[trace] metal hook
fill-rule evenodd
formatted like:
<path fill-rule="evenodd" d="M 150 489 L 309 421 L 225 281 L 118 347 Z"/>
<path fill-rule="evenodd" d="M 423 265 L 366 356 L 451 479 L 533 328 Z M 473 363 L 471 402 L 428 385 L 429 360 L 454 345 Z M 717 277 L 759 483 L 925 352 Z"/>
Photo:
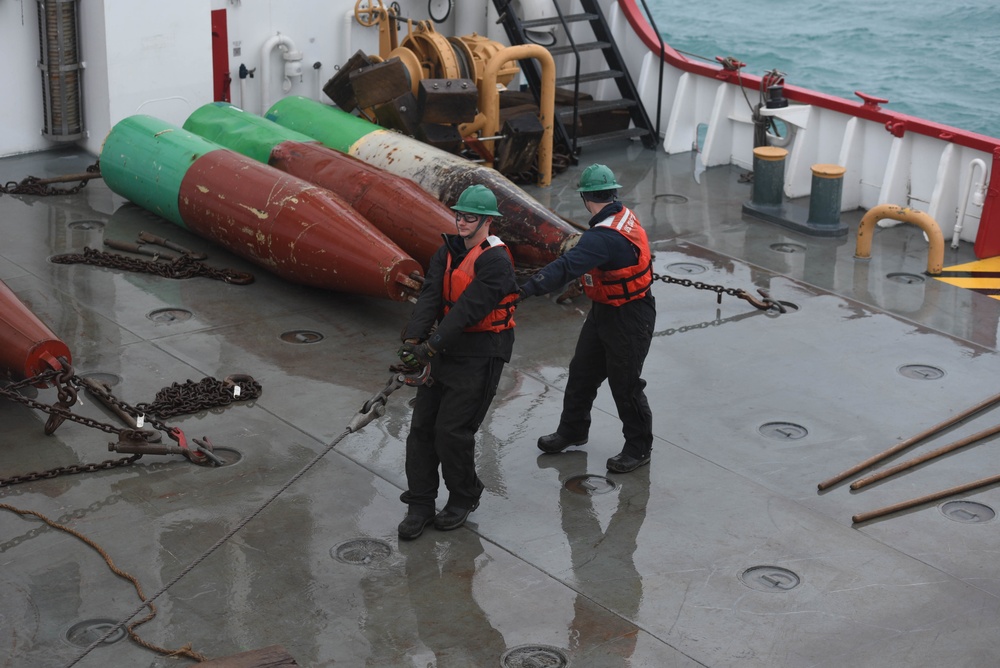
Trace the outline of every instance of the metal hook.
<path fill-rule="evenodd" d="M 757 308 L 766 311 L 774 309 L 781 313 L 786 313 L 786 309 L 782 303 L 770 297 L 769 293 L 764 289 L 758 289 L 758 293 L 760 293 L 763 299 L 758 299 L 745 291 L 746 290 L 739 289 L 736 296 L 748 302 Z"/>

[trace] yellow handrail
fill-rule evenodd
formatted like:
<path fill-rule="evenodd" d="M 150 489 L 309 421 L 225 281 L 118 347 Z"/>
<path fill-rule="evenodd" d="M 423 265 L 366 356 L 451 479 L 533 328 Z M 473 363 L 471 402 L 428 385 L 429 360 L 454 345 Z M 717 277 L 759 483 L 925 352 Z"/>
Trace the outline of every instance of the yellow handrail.
<path fill-rule="evenodd" d="M 543 187 L 551 185 L 552 165 L 553 126 L 555 96 L 555 63 L 548 50 L 538 45 L 518 45 L 503 48 L 494 54 L 487 64 L 479 86 L 479 104 L 480 112 L 472 123 L 461 125 L 459 129 L 462 136 L 468 136 L 479 130 L 484 137 L 495 137 L 499 131 L 499 94 L 496 83 L 499 71 L 508 61 L 536 58 L 541 66 L 541 94 L 539 116 L 543 131 L 537 154 L 539 175 L 538 185 Z M 492 153 L 494 144 L 491 140 L 483 142 Z"/>
<path fill-rule="evenodd" d="M 886 218 L 915 224 L 927 234 L 929 244 L 927 270 L 927 274 L 934 276 L 940 274 L 943 268 L 944 248 L 944 239 L 939 226 L 935 220 L 926 213 L 906 207 L 888 204 L 880 204 L 869 210 L 863 217 L 859 225 L 856 244 L 855 259 L 869 259 L 871 255 L 872 238 L 875 224 L 880 220 Z"/>

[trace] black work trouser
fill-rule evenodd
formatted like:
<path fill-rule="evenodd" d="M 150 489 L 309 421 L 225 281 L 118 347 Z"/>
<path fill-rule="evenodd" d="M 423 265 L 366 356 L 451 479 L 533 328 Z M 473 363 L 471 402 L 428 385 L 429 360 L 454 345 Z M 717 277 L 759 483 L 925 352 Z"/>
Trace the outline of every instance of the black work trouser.
<path fill-rule="evenodd" d="M 643 298 L 617 307 L 595 302 L 584 322 L 570 366 L 560 423 L 557 432 L 569 440 L 582 440 L 588 438 L 591 422 L 591 409 L 601 384 L 607 379 L 617 408 L 625 441 L 623 451 L 634 458 L 650 452 L 652 445 L 652 415 L 644 390 L 646 383 L 641 377 L 642 367 L 649 349 L 655 324 L 655 302 L 651 293 Z"/>
<path fill-rule="evenodd" d="M 475 435 L 483 420 L 495 395 L 505 362 L 499 357 L 441 357 L 432 363 L 433 384 L 418 387 L 406 447 L 406 473 L 408 489 L 400 497 L 403 502 L 423 511 L 433 513 L 439 485 L 439 468 L 449 495 L 448 504 L 470 509 L 480 497 L 484 488 L 475 471 Z"/>

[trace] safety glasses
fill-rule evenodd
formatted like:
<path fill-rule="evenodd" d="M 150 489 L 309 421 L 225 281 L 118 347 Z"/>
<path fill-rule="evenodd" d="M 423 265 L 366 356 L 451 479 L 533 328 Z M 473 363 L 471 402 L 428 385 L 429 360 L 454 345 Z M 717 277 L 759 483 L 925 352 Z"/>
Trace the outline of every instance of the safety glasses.
<path fill-rule="evenodd" d="M 455 218 L 456 223 L 463 220 L 467 223 L 475 223 L 479 221 L 480 216 L 476 214 L 457 212 Z"/>

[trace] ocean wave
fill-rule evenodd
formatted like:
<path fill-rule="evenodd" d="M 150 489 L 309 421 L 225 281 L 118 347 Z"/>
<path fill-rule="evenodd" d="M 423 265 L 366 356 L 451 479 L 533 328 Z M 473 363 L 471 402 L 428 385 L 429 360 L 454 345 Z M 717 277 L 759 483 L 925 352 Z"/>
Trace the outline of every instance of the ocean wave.
<path fill-rule="evenodd" d="M 993 64 L 1000 61 L 1000 40 L 995 36 L 1000 22 L 1000 5 L 994 0 L 961 0 L 955 4 L 931 0 L 886 0 L 877 4 L 864 0 L 842 0 L 838 4 L 773 0 L 762 8 L 736 0 L 704 0 L 694 3 L 671 0 L 647 0 L 666 41 L 675 49 L 713 62 L 716 56 L 733 56 L 747 65 L 744 71 L 758 75 L 775 68 L 785 73 L 788 83 L 856 101 L 855 90 L 892 100 L 885 108 L 986 135 L 1000 137 L 1000 116 L 994 112 L 1000 104 L 1000 85 L 994 83 Z"/>

